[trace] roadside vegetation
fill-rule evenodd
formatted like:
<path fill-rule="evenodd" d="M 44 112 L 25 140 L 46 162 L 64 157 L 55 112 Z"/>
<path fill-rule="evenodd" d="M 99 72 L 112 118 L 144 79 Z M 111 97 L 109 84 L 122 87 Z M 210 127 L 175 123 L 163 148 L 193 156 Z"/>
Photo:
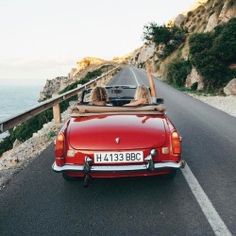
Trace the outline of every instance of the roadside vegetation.
<path fill-rule="evenodd" d="M 186 32 L 181 28 L 174 26 L 166 26 L 164 25 L 160 26 L 155 23 L 151 23 L 144 26 L 143 38 L 147 43 L 151 42 L 155 43 L 156 46 L 162 44 L 164 45 L 163 54 L 161 55 L 162 59 L 166 58 L 168 56 L 175 50 L 184 42 L 185 38 L 185 34 Z"/>
<path fill-rule="evenodd" d="M 233 18 L 227 23 L 218 26 L 211 32 L 190 34 L 183 29 L 175 26 L 158 26 L 155 22 L 144 26 L 143 35 L 144 40 L 148 43 L 153 42 L 156 46 L 164 44 L 163 55 L 160 59 L 160 63 L 164 61 L 164 59 L 174 52 L 178 52 L 176 58 L 166 65 L 166 71 L 165 75 L 167 82 L 178 88 L 183 88 L 185 84 L 187 76 L 191 71 L 194 66 L 198 73 L 203 77 L 204 87 L 203 92 L 212 93 L 219 93 L 223 91 L 223 87 L 232 79 L 236 77 L 236 70 L 231 68 L 230 65 L 236 63 L 236 18 Z M 184 43 L 189 45 L 189 53 L 187 58 L 182 56 L 182 50 Z M 197 88 L 197 84 L 194 84 L 191 89 L 194 92 Z"/>
<path fill-rule="evenodd" d="M 167 81 L 177 87 L 184 87 L 185 81 L 187 77 L 187 75 L 191 72 L 192 66 L 190 62 L 188 60 L 186 61 L 183 59 L 176 59 L 168 65 L 167 72 Z"/>
<path fill-rule="evenodd" d="M 207 33 L 202 33 L 194 34 L 190 37 L 189 41 L 190 49 L 190 62 L 195 66 L 198 71 L 203 77 L 206 91 L 212 91 L 217 90 L 225 86 L 232 78 L 236 76 L 236 71 L 229 68 L 230 64 L 235 63 L 236 61 L 236 18 L 232 19 L 226 24 L 216 27 L 214 31 Z"/>
<path fill-rule="evenodd" d="M 0 142 L 0 156 L 5 152 L 11 149 L 12 149 L 15 140 L 19 140 L 19 141 L 23 142 L 32 137 L 33 134 L 42 128 L 44 124 L 50 122 L 53 118 L 53 114 L 52 109 L 49 109 L 32 118 L 25 122 L 24 122 L 13 129 L 9 130 L 10 135 L 4 138 L 2 142 Z M 87 73 L 85 77 L 71 84 L 61 91 L 60 90 L 59 94 L 62 94 L 75 88 L 79 85 L 77 84 L 82 84 L 82 85 L 99 76 L 103 73 L 104 68 L 100 68 L 98 69 Z M 76 96 L 72 97 L 66 101 L 64 101 L 60 104 L 61 112 L 63 112 L 68 108 L 70 100 L 71 101 L 76 100 L 79 98 Z"/>

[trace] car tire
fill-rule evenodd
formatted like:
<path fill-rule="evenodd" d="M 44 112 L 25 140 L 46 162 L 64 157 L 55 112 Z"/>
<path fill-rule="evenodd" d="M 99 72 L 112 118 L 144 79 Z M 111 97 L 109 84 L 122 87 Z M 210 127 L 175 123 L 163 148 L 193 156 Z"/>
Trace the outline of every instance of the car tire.
<path fill-rule="evenodd" d="M 77 177 L 73 177 L 66 174 L 67 173 L 62 173 L 62 175 L 64 179 L 64 180 L 69 181 L 75 181 L 79 179 Z"/>
<path fill-rule="evenodd" d="M 170 180 L 174 179 L 177 173 L 177 171 L 178 170 L 175 169 L 171 170 L 171 172 L 169 174 L 165 175 L 166 180 L 167 179 L 171 179 Z"/>

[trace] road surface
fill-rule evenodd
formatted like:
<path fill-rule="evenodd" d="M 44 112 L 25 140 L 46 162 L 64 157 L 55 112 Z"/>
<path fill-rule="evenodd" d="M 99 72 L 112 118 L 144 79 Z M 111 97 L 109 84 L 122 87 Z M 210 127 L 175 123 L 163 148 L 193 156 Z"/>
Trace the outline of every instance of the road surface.
<path fill-rule="evenodd" d="M 157 92 L 159 97 L 164 97 L 168 115 L 182 135 L 183 139 L 183 157 L 187 162 L 187 169 L 179 172 L 173 181 L 157 177 L 122 179 L 94 180 L 88 188 L 83 188 L 81 182 L 65 182 L 62 177 L 51 170 L 51 166 L 53 162 L 53 146 L 51 145 L 25 169 L 15 176 L 12 180 L 0 194 L 0 235 L 134 235 L 236 235 L 236 119 L 195 99 L 176 90 L 162 82 L 156 81 Z M 147 79 L 144 71 L 131 67 L 125 67 L 111 82 L 111 84 L 147 84 Z"/>

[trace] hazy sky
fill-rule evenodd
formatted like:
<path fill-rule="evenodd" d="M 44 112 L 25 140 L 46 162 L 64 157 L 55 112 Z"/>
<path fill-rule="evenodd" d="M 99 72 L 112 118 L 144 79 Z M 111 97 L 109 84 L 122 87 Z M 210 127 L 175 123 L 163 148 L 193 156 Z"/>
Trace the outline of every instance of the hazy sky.
<path fill-rule="evenodd" d="M 149 22 L 155 22 L 162 24 L 174 17 L 191 6 L 195 0 L 89 0 L 0 0 L 0 80 L 7 79 L 34 81 L 40 81 L 60 75 L 66 75 L 75 64 L 76 61 L 86 56 L 94 56 L 109 59 L 113 57 L 125 54 L 142 45 L 142 38 L 143 26 Z"/>

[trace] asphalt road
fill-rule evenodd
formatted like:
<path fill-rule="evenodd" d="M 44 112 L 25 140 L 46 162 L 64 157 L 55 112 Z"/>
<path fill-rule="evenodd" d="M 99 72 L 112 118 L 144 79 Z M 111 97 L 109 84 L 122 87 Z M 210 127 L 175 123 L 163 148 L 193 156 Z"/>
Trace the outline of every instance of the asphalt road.
<path fill-rule="evenodd" d="M 196 199 L 196 195 L 192 192 L 186 176 L 179 172 L 174 181 L 157 177 L 143 178 L 100 180 L 94 180 L 88 188 L 83 188 L 81 182 L 65 182 L 60 175 L 53 172 L 50 167 L 53 162 L 53 149 L 52 144 L 25 169 L 15 176 L 12 180 L 0 194 L 0 235 L 132 235 L 214 235 L 215 232 L 209 219 L 203 211 L 209 206 L 202 207 Z M 164 98 L 167 109 L 167 113 L 183 137 L 183 157 L 219 216 L 231 234 L 236 236 L 236 119 L 226 114 L 182 93 L 159 81 L 156 81 L 158 95 Z M 127 67 L 114 78 L 111 84 L 147 84 L 145 71 Z"/>

